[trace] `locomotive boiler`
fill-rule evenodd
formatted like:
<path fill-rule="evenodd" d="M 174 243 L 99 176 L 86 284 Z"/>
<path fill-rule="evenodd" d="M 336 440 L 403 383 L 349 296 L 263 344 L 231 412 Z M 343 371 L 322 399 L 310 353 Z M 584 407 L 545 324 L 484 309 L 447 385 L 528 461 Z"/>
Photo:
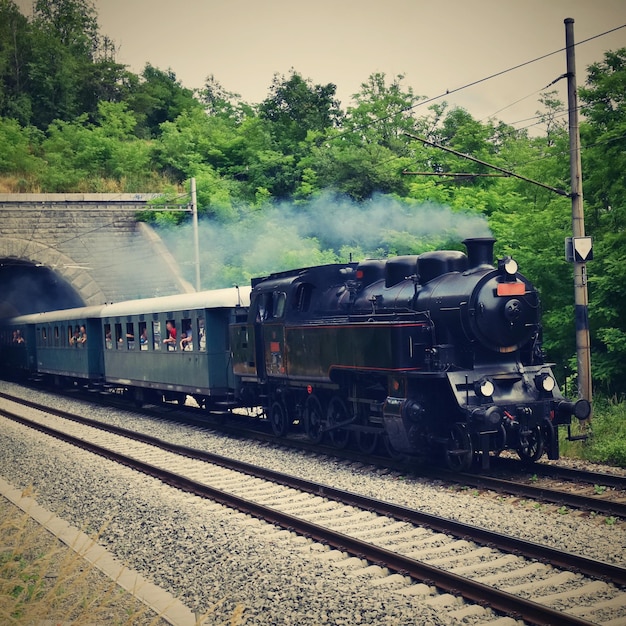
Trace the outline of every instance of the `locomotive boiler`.
<path fill-rule="evenodd" d="M 237 401 L 244 406 L 264 406 L 276 434 L 283 435 L 295 424 L 300 424 L 308 437 L 316 442 L 327 436 L 335 447 L 343 447 L 353 439 L 360 449 L 369 453 L 383 443 L 391 453 L 424 457 L 439 453 L 453 469 L 467 469 L 477 457 L 488 468 L 490 455 L 512 448 L 523 460 L 534 461 L 546 451 L 550 459 L 559 458 L 558 426 L 570 424 L 572 417 L 587 418 L 591 407 L 586 400 L 570 401 L 562 397 L 549 364 L 544 362 L 541 346 L 540 297 L 530 281 L 518 272 L 517 263 L 509 256 L 492 265 L 494 238 L 465 239 L 467 254 L 451 250 L 429 252 L 419 255 L 323 266 L 278 273 L 253 281 L 248 321 L 231 325 L 232 368 L 238 380 Z"/>

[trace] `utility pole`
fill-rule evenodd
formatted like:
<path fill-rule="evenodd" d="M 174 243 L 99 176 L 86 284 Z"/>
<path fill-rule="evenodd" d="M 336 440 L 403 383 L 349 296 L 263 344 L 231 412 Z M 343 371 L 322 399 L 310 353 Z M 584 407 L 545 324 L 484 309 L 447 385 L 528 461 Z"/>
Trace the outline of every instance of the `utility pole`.
<path fill-rule="evenodd" d="M 191 206 L 192 210 L 193 226 L 194 249 L 195 253 L 195 283 L 196 291 L 200 291 L 201 287 L 200 276 L 199 243 L 198 222 L 197 200 L 196 191 L 196 180 L 192 177 L 190 180 Z"/>
<path fill-rule="evenodd" d="M 572 216 L 572 258 L 574 270 L 575 313 L 578 380 L 579 392 L 583 398 L 591 402 L 592 398 L 591 364 L 589 331 L 586 262 L 591 256 L 591 239 L 585 236 L 581 166 L 580 142 L 575 63 L 574 32 L 574 18 L 564 19 L 566 39 L 569 130 Z"/>

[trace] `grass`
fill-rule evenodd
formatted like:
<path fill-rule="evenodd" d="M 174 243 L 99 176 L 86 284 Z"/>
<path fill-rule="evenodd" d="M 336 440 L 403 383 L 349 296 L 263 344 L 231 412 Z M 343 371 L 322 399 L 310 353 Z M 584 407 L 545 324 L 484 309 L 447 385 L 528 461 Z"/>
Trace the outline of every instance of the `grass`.
<path fill-rule="evenodd" d="M 81 626 L 104 624 L 108 626 L 164 626 L 166 622 L 84 559 L 82 554 L 67 547 L 23 512 L 3 498 L 0 498 L 0 625 L 47 624 Z M 236 626 L 244 623 L 244 607 L 237 606 L 227 621 L 211 622 L 206 619 L 215 607 L 198 619 L 197 624 L 225 624 Z"/>
<path fill-rule="evenodd" d="M 583 423 L 582 428 L 574 418 L 572 426 L 572 434 L 587 433 L 590 437 L 585 441 L 566 441 L 566 431 L 561 432 L 560 448 L 562 455 L 584 459 L 589 461 L 605 463 L 621 467 L 626 467 L 626 401 L 613 398 L 596 397 L 593 403 L 593 417 L 588 427 Z"/>
<path fill-rule="evenodd" d="M 60 542 L 21 510 L 2 499 L 0 503 L 0 624 L 70 623 L 76 626 L 99 623 L 115 625 L 158 625 L 165 623 L 157 616 L 149 615 L 145 606 L 84 560 L 81 555 Z"/>

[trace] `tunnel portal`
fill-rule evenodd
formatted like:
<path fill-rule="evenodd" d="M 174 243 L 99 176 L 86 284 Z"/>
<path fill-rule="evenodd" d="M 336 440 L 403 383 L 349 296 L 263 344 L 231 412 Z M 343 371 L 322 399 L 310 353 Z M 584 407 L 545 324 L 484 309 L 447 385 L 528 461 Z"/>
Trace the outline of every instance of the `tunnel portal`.
<path fill-rule="evenodd" d="M 3 218 L 0 222 L 0 317 L 81 306 L 191 292 L 196 291 L 183 277 L 177 263 L 157 233 L 147 224 L 137 220 L 137 214 L 146 209 L 159 194 L 0 194 L 0 209 Z"/>
<path fill-rule="evenodd" d="M 0 257 L 0 318 L 37 312 L 78 307 L 85 304 L 78 292 L 62 277 L 51 268 L 32 262 Z"/>

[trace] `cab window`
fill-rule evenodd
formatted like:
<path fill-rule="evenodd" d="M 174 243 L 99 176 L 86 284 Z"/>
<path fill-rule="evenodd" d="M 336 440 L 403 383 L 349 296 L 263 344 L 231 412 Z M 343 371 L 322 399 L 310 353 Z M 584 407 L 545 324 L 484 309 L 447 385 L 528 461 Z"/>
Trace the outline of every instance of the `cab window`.
<path fill-rule="evenodd" d="M 284 292 L 274 293 L 273 302 L 274 306 L 273 311 L 273 318 L 282 318 L 284 317 L 286 302 L 286 295 Z"/>

